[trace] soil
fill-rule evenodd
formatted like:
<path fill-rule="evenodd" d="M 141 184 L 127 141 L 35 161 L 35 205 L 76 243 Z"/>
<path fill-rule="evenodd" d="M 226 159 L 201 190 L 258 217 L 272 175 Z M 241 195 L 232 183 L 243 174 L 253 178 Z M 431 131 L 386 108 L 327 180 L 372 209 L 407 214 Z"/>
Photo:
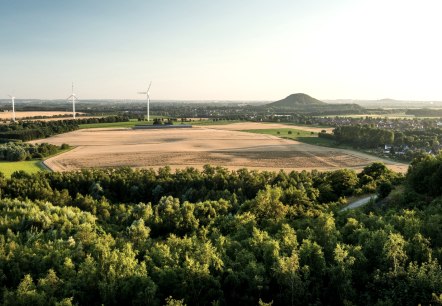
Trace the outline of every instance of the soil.
<path fill-rule="evenodd" d="M 58 145 L 65 143 L 76 147 L 75 149 L 48 159 L 44 163 L 54 171 L 63 171 L 76 170 L 84 168 L 127 166 L 137 168 L 157 168 L 169 165 L 172 169 L 190 167 L 201 168 L 207 164 L 226 167 L 230 169 L 248 168 L 264 170 L 310 170 L 317 169 L 322 171 L 343 168 L 350 168 L 358 170 L 375 161 L 382 161 L 390 168 L 396 171 L 403 172 L 407 171 L 408 165 L 381 159 L 362 153 L 349 150 L 320 147 L 269 135 L 241 132 L 240 130 L 264 128 L 276 128 L 287 127 L 286 125 L 253 123 L 239 123 L 229 125 L 197 126 L 190 129 L 146 130 L 135 130 L 124 128 L 83 129 L 33 142 L 46 142 Z M 302 127 L 288 126 L 295 128 L 308 128 Z"/>

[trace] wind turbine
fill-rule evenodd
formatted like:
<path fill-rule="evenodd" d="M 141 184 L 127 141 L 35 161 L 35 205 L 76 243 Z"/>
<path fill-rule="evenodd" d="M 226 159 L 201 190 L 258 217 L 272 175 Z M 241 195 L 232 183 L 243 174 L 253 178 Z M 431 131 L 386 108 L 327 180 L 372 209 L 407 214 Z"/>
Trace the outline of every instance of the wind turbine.
<path fill-rule="evenodd" d="M 147 121 L 150 121 L 150 93 L 149 93 L 151 86 L 152 82 L 151 81 L 146 91 L 144 92 L 138 92 L 138 94 L 145 94 L 147 98 Z"/>
<path fill-rule="evenodd" d="M 67 99 L 68 101 L 71 100 L 73 108 L 73 119 L 77 118 L 76 117 L 75 105 L 75 101 L 78 101 L 78 99 L 76 95 L 74 93 L 74 84 L 72 81 L 72 93 Z"/>
<path fill-rule="evenodd" d="M 17 121 L 16 120 L 15 111 L 15 97 L 10 95 L 7 95 L 11 98 L 12 104 L 13 118 L 13 122 Z"/>

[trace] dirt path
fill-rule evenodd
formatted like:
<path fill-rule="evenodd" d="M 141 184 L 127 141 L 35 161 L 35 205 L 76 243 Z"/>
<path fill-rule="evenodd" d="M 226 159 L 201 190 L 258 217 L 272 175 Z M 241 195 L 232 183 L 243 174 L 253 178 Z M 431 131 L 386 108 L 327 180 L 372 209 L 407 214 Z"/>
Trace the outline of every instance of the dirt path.
<path fill-rule="evenodd" d="M 340 210 L 341 212 L 344 211 L 357 208 L 362 206 L 368 204 L 371 200 L 376 198 L 376 195 L 369 195 L 353 202 L 348 205 Z"/>

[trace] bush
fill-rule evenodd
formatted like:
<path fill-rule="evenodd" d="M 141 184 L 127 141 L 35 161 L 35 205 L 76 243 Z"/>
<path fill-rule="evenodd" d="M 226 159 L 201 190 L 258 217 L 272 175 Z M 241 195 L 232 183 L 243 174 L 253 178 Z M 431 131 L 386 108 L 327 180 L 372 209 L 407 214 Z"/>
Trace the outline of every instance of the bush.
<path fill-rule="evenodd" d="M 390 182 L 384 181 L 380 183 L 378 189 L 378 197 L 379 199 L 383 199 L 387 197 L 390 193 L 392 190 L 392 185 Z"/>

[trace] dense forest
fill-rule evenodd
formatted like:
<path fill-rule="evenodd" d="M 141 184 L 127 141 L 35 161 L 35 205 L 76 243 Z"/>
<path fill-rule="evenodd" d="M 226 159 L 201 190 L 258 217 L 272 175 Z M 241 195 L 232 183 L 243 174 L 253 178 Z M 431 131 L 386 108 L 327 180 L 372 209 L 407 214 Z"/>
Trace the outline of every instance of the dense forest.
<path fill-rule="evenodd" d="M 366 148 L 374 148 L 388 144 L 393 144 L 395 135 L 394 131 L 376 128 L 372 128 L 368 126 L 357 126 L 340 126 L 336 127 L 333 131 L 333 138 L 339 143 L 344 143 L 353 145 L 357 147 Z M 319 135 L 323 137 L 326 135 Z"/>
<path fill-rule="evenodd" d="M 385 154 L 384 148 L 388 150 L 389 156 L 399 158 L 403 160 L 409 161 L 426 153 L 438 154 L 436 153 L 442 149 L 442 128 L 418 128 L 420 129 L 405 128 L 391 129 L 370 127 L 369 125 L 349 125 L 345 126 L 339 126 L 334 129 L 332 135 L 324 131 L 319 133 L 318 136 L 324 138 L 333 140 L 338 144 L 350 145 L 355 148 L 371 149 L 372 151 L 379 150 Z"/>
<path fill-rule="evenodd" d="M 431 128 L 423 130 L 409 130 L 405 129 L 401 131 L 390 130 L 378 128 L 373 128 L 366 125 L 362 126 L 356 125 L 354 126 L 340 126 L 334 129 L 332 134 L 320 133 L 319 136 L 333 139 L 340 143 L 350 144 L 356 147 L 365 148 L 374 148 L 388 144 L 400 146 L 405 145 L 418 148 L 423 148 L 439 146 L 442 139 L 442 129 L 438 128 Z"/>
<path fill-rule="evenodd" d="M 243 169 L 234 171 L 207 166 L 201 171 L 190 168 L 173 172 L 167 167 L 157 171 L 123 168 L 61 173 L 42 173 L 31 175 L 18 171 L 10 178 L 0 177 L 0 272 L 1 302 L 6 305 L 142 305 L 255 305 L 273 302 L 273 305 L 368 305 L 416 305 L 442 302 L 442 198 L 442 155 L 414 161 L 406 177 L 391 172 L 383 164 L 375 163 L 358 174 L 351 170 L 339 170 L 331 172 L 260 172 Z M 346 204 L 345 196 L 378 191 L 382 200 L 359 210 L 339 211 Z"/>

